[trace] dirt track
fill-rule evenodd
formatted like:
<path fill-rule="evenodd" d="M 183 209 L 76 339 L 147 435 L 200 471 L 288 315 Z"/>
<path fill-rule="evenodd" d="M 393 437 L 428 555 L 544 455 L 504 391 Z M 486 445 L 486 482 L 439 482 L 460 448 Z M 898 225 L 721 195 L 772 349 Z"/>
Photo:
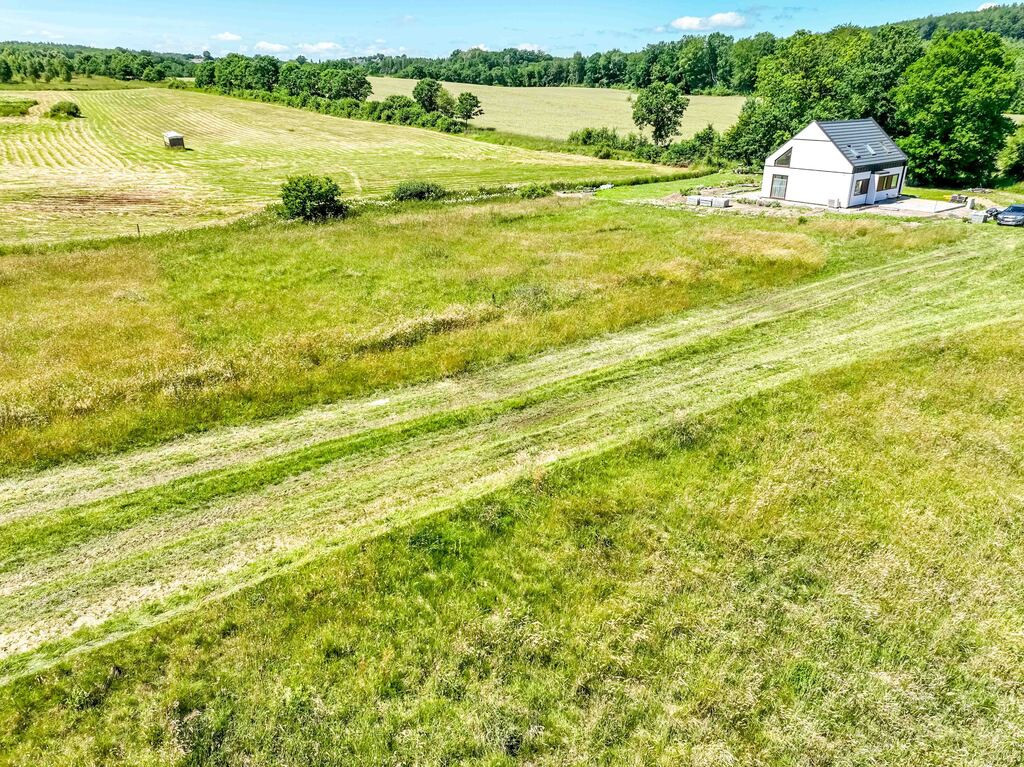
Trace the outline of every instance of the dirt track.
<path fill-rule="evenodd" d="M 38 668 L 70 652 L 137 630 L 328 551 L 492 490 L 556 460 L 575 459 L 623 443 L 652 428 L 699 414 L 792 380 L 914 342 L 983 325 L 1024 319 L 1024 261 L 1012 239 L 985 235 L 972 240 L 969 254 L 952 249 L 894 259 L 884 266 L 850 272 L 662 322 L 461 379 L 405 389 L 370 400 L 348 402 L 249 427 L 225 429 L 140 452 L 0 482 L 0 528 L 5 542 L 0 570 L 0 672 L 10 674 Z M 93 629 L 49 650 L 45 643 L 66 639 L 83 626 Z"/>

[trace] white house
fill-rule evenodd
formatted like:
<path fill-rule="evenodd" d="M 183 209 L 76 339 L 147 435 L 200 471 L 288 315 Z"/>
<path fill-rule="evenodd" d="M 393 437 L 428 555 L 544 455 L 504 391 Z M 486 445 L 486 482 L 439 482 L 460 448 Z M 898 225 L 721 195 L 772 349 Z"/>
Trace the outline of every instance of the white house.
<path fill-rule="evenodd" d="M 847 121 L 814 121 L 767 158 L 764 169 L 761 197 L 842 208 L 870 204 L 900 196 L 906 174 L 907 158 L 875 120 L 869 118 Z"/>

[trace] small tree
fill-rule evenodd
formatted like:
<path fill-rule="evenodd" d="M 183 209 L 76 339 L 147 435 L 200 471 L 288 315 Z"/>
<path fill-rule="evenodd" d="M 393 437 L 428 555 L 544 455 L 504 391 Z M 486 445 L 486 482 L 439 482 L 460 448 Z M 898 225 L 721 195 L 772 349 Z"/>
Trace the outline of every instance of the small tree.
<path fill-rule="evenodd" d="M 418 81 L 413 91 L 413 99 L 427 112 L 440 112 L 450 115 L 454 112 L 455 104 L 454 99 L 437 80 L 428 78 Z"/>
<path fill-rule="evenodd" d="M 7 83 L 11 81 L 13 74 L 11 66 L 5 58 L 0 58 L 0 83 Z"/>
<path fill-rule="evenodd" d="M 281 196 L 285 216 L 292 219 L 301 219 L 307 221 L 318 221 L 327 219 L 344 217 L 348 211 L 348 206 L 340 199 L 340 188 L 334 180 L 327 176 L 321 177 L 310 175 L 289 178 L 281 187 Z"/>
<path fill-rule="evenodd" d="M 633 119 L 638 128 L 651 127 L 653 141 L 660 146 L 666 145 L 672 137 L 678 134 L 681 121 L 690 101 L 675 85 L 670 83 L 656 82 L 639 92 L 633 106 Z"/>
<path fill-rule="evenodd" d="M 456 103 L 454 113 L 456 117 L 467 121 L 483 115 L 484 111 L 482 107 L 479 99 L 475 94 L 468 92 L 464 92 L 459 95 Z"/>

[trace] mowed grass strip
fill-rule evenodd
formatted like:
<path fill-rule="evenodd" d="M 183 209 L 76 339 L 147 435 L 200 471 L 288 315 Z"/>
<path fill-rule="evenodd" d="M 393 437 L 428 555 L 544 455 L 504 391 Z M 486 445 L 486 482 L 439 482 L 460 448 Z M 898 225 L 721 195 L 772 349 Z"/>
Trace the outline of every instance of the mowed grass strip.
<path fill-rule="evenodd" d="M 615 129 L 624 134 L 638 131 L 632 120 L 632 93 L 627 90 L 575 87 L 506 87 L 447 82 L 444 86 L 456 95 L 467 90 L 480 98 L 485 114 L 473 121 L 473 125 L 507 132 L 553 139 L 565 139 L 574 131 L 589 127 L 606 127 Z M 735 124 L 746 97 L 740 96 L 712 96 L 692 95 L 681 126 L 681 137 L 688 138 L 711 123 L 720 132 Z M 381 100 L 391 95 L 412 95 L 416 80 L 385 77 L 370 77 L 373 90 L 372 99 Z"/>
<path fill-rule="evenodd" d="M 559 460 L 574 461 L 620 444 L 659 425 L 712 410 L 810 374 L 922 339 L 1024 316 L 1023 275 L 1018 251 L 997 231 L 966 252 L 960 247 L 939 248 L 927 258 L 911 257 L 892 270 L 851 270 L 844 283 L 837 278 L 828 301 L 794 305 L 785 289 L 771 299 L 780 302 L 774 318 L 753 317 L 745 324 L 713 327 L 705 338 L 683 339 L 660 353 L 578 377 L 464 418 L 457 412 L 368 451 L 353 452 L 340 442 L 334 460 L 297 449 L 291 469 L 286 456 L 245 467 L 251 456 L 243 450 L 237 474 L 230 450 L 224 454 L 219 485 L 192 487 L 208 497 L 200 503 L 164 503 L 158 488 L 147 499 L 112 496 L 92 508 L 74 509 L 59 504 L 9 516 L 1 531 L 13 555 L 0 574 L 0 630 L 7 674 L 37 671 L 65 655 L 143 628 L 340 546 L 349 546 L 395 526 L 481 495 Z M 192 480 L 184 479 L 165 496 L 173 500 Z M 58 485 L 64 481 L 59 472 L 46 476 L 47 483 Z M 805 286 L 789 289 L 805 296 Z"/>
<path fill-rule="evenodd" d="M 791 234 L 789 222 L 743 218 L 714 221 L 668 211 L 555 199 L 531 202 L 419 208 L 374 214 L 320 228 L 295 225 L 236 226 L 91 246 L 15 251 L 0 259 L 0 471 L 149 443 L 227 422 L 238 423 L 402 385 L 445 378 L 497 362 L 517 359 L 758 288 L 782 285 L 817 272 L 832 257 L 878 260 L 897 242 L 904 248 L 925 248 L 964 237 L 965 229 L 943 226 L 911 231 L 890 223 L 809 225 Z"/>
<path fill-rule="evenodd" d="M 144 233 L 220 220 L 252 211 L 275 200 L 281 183 L 290 175 L 309 173 L 332 175 L 349 196 L 373 196 L 387 191 L 402 179 L 427 179 L 455 189 L 535 181 L 560 182 L 611 181 L 670 172 L 655 166 L 498 146 L 426 130 L 336 118 L 296 109 L 195 92 L 160 89 L 86 91 L 73 95 L 85 118 L 58 123 L 40 116 L 51 103 L 66 97 L 57 91 L 24 92 L 41 103 L 26 117 L 0 119 L 0 228 L 3 242 L 135 234 L 137 224 Z M 165 150 L 161 134 L 171 129 L 184 133 L 188 151 Z"/>
<path fill-rule="evenodd" d="M 1014 691 L 1022 674 L 1020 581 L 1024 388 L 1017 362 L 1024 353 L 1024 326 L 1016 322 L 876 356 L 680 422 L 660 434 L 572 466 L 537 471 L 511 488 L 324 558 L 190 615 L 7 686 L 0 708 L 0 749 L 10 764 L 329 763 L 340 761 L 564 765 L 595 761 L 611 764 L 795 764 L 812 752 L 825 763 L 1014 765 L 1024 716 Z"/>

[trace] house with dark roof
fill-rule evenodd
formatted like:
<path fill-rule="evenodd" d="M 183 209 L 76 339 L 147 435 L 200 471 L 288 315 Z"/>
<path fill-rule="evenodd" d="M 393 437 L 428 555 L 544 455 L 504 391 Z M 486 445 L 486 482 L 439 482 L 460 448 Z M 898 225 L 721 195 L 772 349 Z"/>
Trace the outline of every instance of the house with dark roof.
<path fill-rule="evenodd" d="M 907 157 L 873 118 L 845 121 L 814 121 L 769 156 L 765 163 L 761 197 L 777 200 L 844 208 L 873 204 L 901 196 L 907 168 Z"/>

